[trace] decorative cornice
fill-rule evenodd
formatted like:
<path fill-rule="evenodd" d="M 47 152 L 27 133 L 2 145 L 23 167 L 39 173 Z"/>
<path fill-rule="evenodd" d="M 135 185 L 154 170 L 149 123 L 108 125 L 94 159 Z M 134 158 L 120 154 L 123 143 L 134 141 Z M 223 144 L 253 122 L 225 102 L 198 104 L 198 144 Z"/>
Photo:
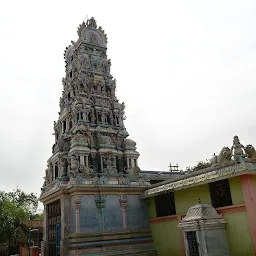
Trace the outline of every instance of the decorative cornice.
<path fill-rule="evenodd" d="M 245 204 L 241 204 L 237 205 L 234 205 L 222 207 L 216 208 L 216 210 L 218 213 L 219 214 L 230 214 L 234 213 L 245 212 L 246 210 Z M 175 221 L 175 220 L 179 221 L 183 220 L 181 219 L 186 216 L 186 213 L 182 214 L 174 215 L 169 216 L 159 217 L 149 219 L 149 223 L 153 224 L 155 223 L 159 223 L 171 221 Z"/>
<path fill-rule="evenodd" d="M 168 216 L 153 218 L 149 220 L 149 223 L 158 223 L 171 221 L 178 220 L 178 219 L 177 215 L 171 215 L 173 216 Z"/>
<path fill-rule="evenodd" d="M 229 178 L 246 174 L 256 174 L 256 164 L 254 163 L 247 162 L 243 162 L 239 164 L 234 164 L 226 167 L 220 168 L 216 170 L 209 170 L 209 171 L 192 177 L 188 177 L 186 176 L 166 184 L 157 186 L 153 188 L 146 190 L 143 194 L 141 198 L 146 198 L 170 191 L 185 189 L 189 187 L 197 186 L 203 184 Z"/>
<path fill-rule="evenodd" d="M 140 195 L 145 190 L 145 186 L 130 187 L 124 185 L 120 186 L 106 185 L 105 186 L 99 185 L 78 185 L 76 186 L 70 187 L 69 189 L 63 188 L 59 188 L 55 190 L 50 193 L 45 194 L 47 193 L 41 195 L 40 200 L 42 203 L 47 204 L 56 200 L 64 196 L 86 195 L 96 195 L 101 193 L 108 194 L 133 194 Z"/>
<path fill-rule="evenodd" d="M 216 208 L 216 209 L 218 213 L 223 215 L 224 214 L 229 214 L 236 213 L 245 212 L 246 210 L 245 204 L 240 204 L 238 205 L 234 205 L 222 207 Z"/>

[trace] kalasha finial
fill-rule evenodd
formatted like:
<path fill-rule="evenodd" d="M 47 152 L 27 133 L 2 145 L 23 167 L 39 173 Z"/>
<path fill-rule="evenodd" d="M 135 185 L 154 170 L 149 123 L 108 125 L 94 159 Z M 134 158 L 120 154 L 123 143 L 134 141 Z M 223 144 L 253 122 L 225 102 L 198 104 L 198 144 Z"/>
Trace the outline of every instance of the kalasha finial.
<path fill-rule="evenodd" d="M 201 200 L 199 196 L 198 199 L 198 203 L 201 204 Z"/>

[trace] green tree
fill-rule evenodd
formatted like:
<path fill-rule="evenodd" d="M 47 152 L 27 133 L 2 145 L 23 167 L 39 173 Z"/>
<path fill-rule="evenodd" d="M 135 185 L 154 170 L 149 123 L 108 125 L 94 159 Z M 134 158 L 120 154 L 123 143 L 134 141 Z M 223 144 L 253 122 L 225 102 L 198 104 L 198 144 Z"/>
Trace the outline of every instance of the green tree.
<path fill-rule="evenodd" d="M 38 199 L 34 193 L 27 194 L 18 188 L 15 191 L 7 193 L 0 191 L 0 243 L 17 244 L 23 244 L 27 242 L 27 235 L 28 229 L 25 225 L 21 224 L 21 221 L 29 219 L 31 215 L 35 214 L 37 207 L 38 203 Z"/>
<path fill-rule="evenodd" d="M 36 213 L 30 216 L 30 219 L 33 220 L 43 220 L 44 216 L 43 212 L 39 213 Z"/>

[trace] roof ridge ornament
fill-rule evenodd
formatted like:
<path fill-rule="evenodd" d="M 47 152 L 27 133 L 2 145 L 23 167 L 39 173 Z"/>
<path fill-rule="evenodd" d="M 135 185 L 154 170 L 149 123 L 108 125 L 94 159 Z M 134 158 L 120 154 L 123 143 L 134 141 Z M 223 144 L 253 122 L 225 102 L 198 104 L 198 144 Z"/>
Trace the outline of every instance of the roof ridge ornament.
<path fill-rule="evenodd" d="M 91 17 L 91 18 L 86 20 L 86 23 L 84 20 L 79 26 L 77 30 L 78 35 L 80 40 L 84 42 L 89 43 L 93 45 L 99 46 L 106 47 L 107 41 L 107 36 L 101 26 L 98 27 L 95 19 L 93 18 L 95 17 Z"/>

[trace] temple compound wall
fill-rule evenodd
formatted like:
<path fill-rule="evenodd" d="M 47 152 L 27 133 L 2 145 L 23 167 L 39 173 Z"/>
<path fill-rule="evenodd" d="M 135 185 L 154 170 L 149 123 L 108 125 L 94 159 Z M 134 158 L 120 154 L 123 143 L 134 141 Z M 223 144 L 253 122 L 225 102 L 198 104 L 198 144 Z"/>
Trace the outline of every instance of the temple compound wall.
<path fill-rule="evenodd" d="M 182 256 L 186 255 L 184 241 L 184 235 L 178 227 L 190 207 L 196 204 L 199 197 L 202 204 L 207 204 L 211 205 L 223 216 L 227 223 L 225 228 L 230 255 L 234 256 L 247 255 L 255 255 L 256 251 L 256 225 L 255 221 L 256 203 L 256 153 L 253 146 L 249 145 L 243 149 L 243 154 L 238 155 L 235 151 L 231 159 L 231 152 L 225 148 L 226 156 L 220 161 L 214 160 L 209 168 L 187 174 L 186 177 L 177 178 L 176 180 L 162 182 L 153 186 L 144 192 L 142 197 L 150 200 L 150 221 L 154 242 L 159 256 L 172 255 Z M 204 255 L 200 253 L 200 244 L 199 247 L 199 255 Z M 235 141 L 236 146 L 236 148 L 239 142 Z M 215 255 L 219 255 L 217 251 Z"/>

